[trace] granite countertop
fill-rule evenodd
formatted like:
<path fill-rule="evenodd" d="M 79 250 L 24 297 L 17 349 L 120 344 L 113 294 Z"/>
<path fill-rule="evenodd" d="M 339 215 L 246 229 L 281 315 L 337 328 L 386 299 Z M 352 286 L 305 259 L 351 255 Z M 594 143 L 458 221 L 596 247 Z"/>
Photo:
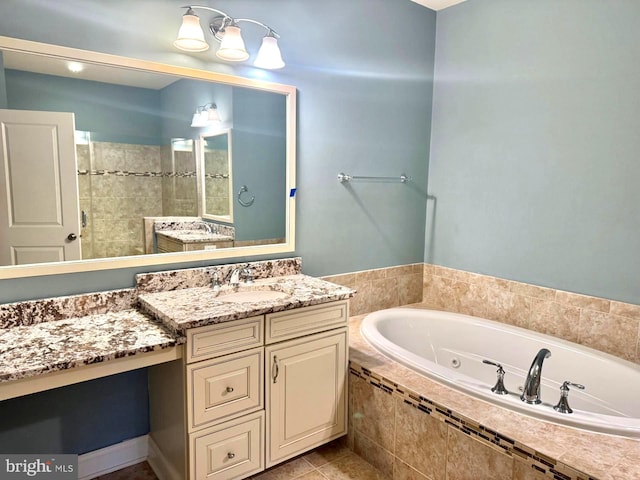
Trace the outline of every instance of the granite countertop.
<path fill-rule="evenodd" d="M 183 338 L 177 338 L 151 317 L 133 309 L 44 322 L 29 325 L 21 325 L 0 329 L 0 383 L 40 375 L 47 373 L 106 361 L 142 353 L 169 348 L 184 342 Z"/>
<path fill-rule="evenodd" d="M 233 241 L 235 237 L 217 233 L 211 233 L 204 230 L 194 229 L 196 230 L 164 230 L 156 231 L 156 235 L 160 235 L 185 243 L 205 243 L 210 242 Z"/>
<path fill-rule="evenodd" d="M 153 315 L 178 333 L 183 333 L 187 329 L 245 318 L 252 316 L 281 311 L 350 298 L 355 292 L 348 288 L 302 274 L 297 274 L 256 280 L 253 285 L 240 284 L 240 291 L 266 289 L 287 292 L 287 297 L 256 302 L 231 302 L 223 301 L 225 291 L 231 287 L 222 287 L 222 291 L 217 295 L 210 286 L 190 288 L 138 295 L 139 303 L 143 310 Z"/>

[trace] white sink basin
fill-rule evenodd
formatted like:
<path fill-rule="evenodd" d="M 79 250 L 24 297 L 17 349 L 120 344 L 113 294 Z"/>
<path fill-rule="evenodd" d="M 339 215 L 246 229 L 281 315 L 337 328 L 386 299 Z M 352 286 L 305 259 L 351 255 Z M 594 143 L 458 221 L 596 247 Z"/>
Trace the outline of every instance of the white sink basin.
<path fill-rule="evenodd" d="M 250 303 L 270 301 L 282 299 L 286 298 L 290 296 L 288 293 L 277 290 L 267 289 L 265 290 L 247 290 L 230 293 L 225 293 L 218 296 L 217 299 L 224 302 L 241 303 Z"/>

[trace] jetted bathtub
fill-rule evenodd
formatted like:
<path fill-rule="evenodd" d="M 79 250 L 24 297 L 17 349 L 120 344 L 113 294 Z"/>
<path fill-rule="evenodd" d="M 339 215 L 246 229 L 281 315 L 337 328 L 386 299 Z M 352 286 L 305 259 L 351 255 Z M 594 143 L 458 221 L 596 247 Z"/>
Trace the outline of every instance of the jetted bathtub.
<path fill-rule="evenodd" d="M 472 395 L 516 411 L 549 421 L 593 431 L 638 438 L 640 434 L 640 366 L 607 354 L 566 341 L 520 328 L 476 317 L 448 312 L 410 308 L 393 308 L 372 313 L 365 317 L 361 326 L 361 333 L 372 346 L 385 355 L 426 376 Z M 542 371 L 541 404 L 533 405 L 519 400 L 528 370 L 536 354 L 543 348 L 550 350 L 551 356 L 544 361 Z M 564 381 L 585 385 L 585 391 L 570 386 L 569 401 L 574 413 L 559 413 L 553 409 L 560 397 L 560 387 Z M 485 359 L 502 365 L 506 372 L 504 382 L 508 395 L 497 395 L 490 390 L 496 384 L 496 367 L 482 363 Z"/>

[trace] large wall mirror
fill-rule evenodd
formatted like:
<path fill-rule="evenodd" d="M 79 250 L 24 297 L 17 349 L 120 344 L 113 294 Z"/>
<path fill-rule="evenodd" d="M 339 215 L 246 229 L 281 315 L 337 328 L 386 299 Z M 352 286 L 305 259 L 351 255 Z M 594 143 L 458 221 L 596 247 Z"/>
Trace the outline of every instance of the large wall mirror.
<path fill-rule="evenodd" d="M 295 244 L 295 194 L 296 89 L 292 86 L 15 39 L 0 36 L 0 197 L 0 278 L 32 276 L 292 252 Z M 216 112 L 206 122 L 195 122 L 214 105 Z"/>

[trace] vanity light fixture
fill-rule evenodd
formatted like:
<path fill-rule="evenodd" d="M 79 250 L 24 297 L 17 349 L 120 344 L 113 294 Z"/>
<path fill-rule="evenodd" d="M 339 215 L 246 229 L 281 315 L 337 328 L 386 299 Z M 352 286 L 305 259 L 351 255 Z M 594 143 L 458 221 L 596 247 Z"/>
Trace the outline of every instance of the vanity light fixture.
<path fill-rule="evenodd" d="M 209 103 L 202 106 L 197 107 L 192 119 L 191 127 L 198 128 L 204 127 L 220 123 L 220 117 L 215 103 Z"/>
<path fill-rule="evenodd" d="M 253 23 L 266 29 L 267 33 L 263 38 L 261 46 L 254 62 L 255 66 L 266 69 L 278 69 L 285 66 L 277 41 L 280 36 L 270 27 L 261 22 L 246 18 L 234 18 L 219 10 L 206 6 L 191 5 L 193 6 L 186 6 L 187 10 L 183 17 L 183 21 L 174 44 L 179 49 L 191 52 L 202 52 L 209 48 L 199 21 L 194 9 L 201 9 L 211 11 L 217 14 L 211 21 L 209 29 L 214 38 L 220 42 L 220 46 L 216 54 L 218 58 L 229 61 L 238 62 L 247 60 L 249 56 L 242 37 L 239 23 L 244 22 Z"/>
<path fill-rule="evenodd" d="M 85 66 L 81 63 L 77 62 L 68 62 L 67 65 L 68 70 L 73 73 L 79 73 L 83 71 Z"/>

